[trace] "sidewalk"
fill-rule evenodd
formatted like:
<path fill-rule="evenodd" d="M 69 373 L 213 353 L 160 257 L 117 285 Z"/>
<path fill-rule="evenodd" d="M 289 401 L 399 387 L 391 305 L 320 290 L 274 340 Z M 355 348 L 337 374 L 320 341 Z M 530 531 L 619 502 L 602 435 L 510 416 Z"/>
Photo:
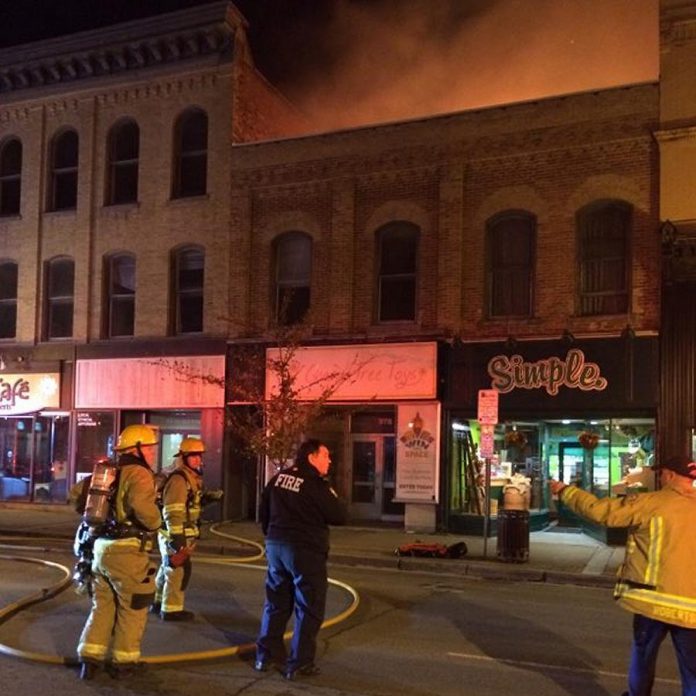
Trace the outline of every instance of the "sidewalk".
<path fill-rule="evenodd" d="M 624 547 L 610 547 L 579 532 L 542 531 L 531 533 L 529 561 L 524 563 L 503 563 L 496 558 L 496 537 L 489 538 L 485 555 L 483 538 L 449 534 L 413 534 L 394 528 L 349 526 L 332 528 L 330 563 L 336 565 L 379 567 L 483 578 L 578 584 L 609 587 L 613 585 L 616 571 L 623 557 Z M 45 506 L 0 503 L 0 536 L 29 537 L 73 538 L 79 517 L 70 506 Z M 467 542 L 468 552 L 463 559 L 398 558 L 394 552 L 399 545 L 418 542 L 449 545 L 461 541 Z M 197 550 L 203 553 L 245 555 L 256 552 L 242 543 L 212 533 L 209 525 L 204 525 Z M 217 527 L 220 532 L 260 543 L 264 540 L 259 526 L 251 521 L 220 523 Z"/>

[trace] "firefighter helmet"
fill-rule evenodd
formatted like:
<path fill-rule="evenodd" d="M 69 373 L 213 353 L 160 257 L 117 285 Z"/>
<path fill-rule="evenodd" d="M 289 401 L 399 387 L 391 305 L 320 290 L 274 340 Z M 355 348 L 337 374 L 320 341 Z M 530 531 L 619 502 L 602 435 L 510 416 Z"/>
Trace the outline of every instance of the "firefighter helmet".
<path fill-rule="evenodd" d="M 126 427 L 121 433 L 118 439 L 115 449 L 117 451 L 121 451 L 138 446 L 155 445 L 158 443 L 158 439 L 157 432 L 152 427 L 142 424 L 134 424 Z"/>
<path fill-rule="evenodd" d="M 202 455 L 206 451 L 205 446 L 201 439 L 192 437 L 187 437 L 182 440 L 179 449 L 179 454 L 183 455 L 198 454 Z"/>

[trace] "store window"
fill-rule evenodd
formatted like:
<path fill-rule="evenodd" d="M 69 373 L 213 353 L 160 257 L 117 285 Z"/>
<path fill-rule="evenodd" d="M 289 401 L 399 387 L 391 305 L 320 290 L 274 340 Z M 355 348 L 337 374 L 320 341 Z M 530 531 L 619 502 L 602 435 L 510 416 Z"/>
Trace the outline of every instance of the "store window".
<path fill-rule="evenodd" d="M 77 204 L 78 170 L 78 147 L 79 143 L 78 134 L 73 130 L 68 130 L 57 135 L 53 140 L 51 150 L 50 180 L 48 209 L 54 211 L 75 209 Z"/>
<path fill-rule="evenodd" d="M 494 427 L 493 454 L 489 459 L 491 468 L 491 512 L 503 503 L 503 489 L 515 474 L 528 478 L 530 510 L 546 509 L 551 505 L 546 482 L 552 478 L 576 485 L 600 497 L 623 495 L 629 492 L 642 492 L 654 489 L 656 476 L 651 468 L 654 461 L 655 443 L 655 423 L 653 419 L 623 418 L 619 419 L 512 421 Z M 449 506 L 451 511 L 458 513 L 483 514 L 485 497 L 483 482 L 485 472 L 481 452 L 481 432 L 477 421 L 455 418 L 452 423 L 450 438 Z"/>
<path fill-rule="evenodd" d="M 577 215 L 579 272 L 579 311 L 581 315 L 623 314 L 629 310 L 629 256 L 628 249 L 631 227 L 632 207 L 620 201 L 598 201 L 580 210 Z"/>
<path fill-rule="evenodd" d="M 135 257 L 130 254 L 118 254 L 107 258 L 105 262 L 105 335 L 108 338 L 132 336 L 134 332 L 135 306 L 135 278 L 136 264 Z"/>
<path fill-rule="evenodd" d="M 66 256 L 50 260 L 46 263 L 45 286 L 46 290 L 45 307 L 45 329 L 44 334 L 47 339 L 53 339 L 68 338 L 72 336 L 73 332 L 74 284 L 74 261 Z"/>
<path fill-rule="evenodd" d="M 175 251 L 172 257 L 172 272 L 174 308 L 172 313 L 174 324 L 172 333 L 177 335 L 203 332 L 203 301 L 205 256 L 203 249 L 196 247 L 189 247 Z"/>
<path fill-rule="evenodd" d="M 509 211 L 498 215 L 488 221 L 486 228 L 486 269 L 488 314 L 490 318 L 503 317 L 529 317 L 532 313 L 532 302 L 535 235 L 536 237 L 536 218 L 529 213 L 518 211 Z"/>
<path fill-rule="evenodd" d="M 378 230 L 377 235 L 378 266 L 377 287 L 377 318 L 378 322 L 401 321 L 415 321 L 416 315 L 417 264 L 419 239 L 419 228 L 411 223 L 401 221 L 388 224 Z"/>
<path fill-rule="evenodd" d="M 20 211 L 21 191 L 22 145 L 20 140 L 13 138 L 6 141 L 0 149 L 0 216 L 11 216 L 18 215 Z"/>
<path fill-rule="evenodd" d="M 205 112 L 194 108 L 182 114 L 177 121 L 174 131 L 174 168 L 172 197 L 176 198 L 203 195 L 207 192 L 207 156 L 208 134 L 208 118 Z"/>
<path fill-rule="evenodd" d="M 288 232 L 277 238 L 274 243 L 275 275 L 275 316 L 278 323 L 284 325 L 292 325 L 302 321 L 310 307 L 311 288 L 312 252 L 312 238 L 302 232 Z"/>
<path fill-rule="evenodd" d="M 68 484 L 68 466 L 69 418 L 68 414 L 51 414 L 47 413 L 32 417 L 4 418 L 0 419 L 0 500 L 11 501 L 28 501 L 40 503 L 63 503 L 67 500 Z"/>
<path fill-rule="evenodd" d="M 135 121 L 128 120 L 115 124 L 109 133 L 108 144 L 109 159 L 108 168 L 106 205 L 113 205 L 138 202 L 139 148 L 139 127 Z"/>
<path fill-rule="evenodd" d="M 13 339 L 16 335 L 17 313 L 17 296 L 18 266 L 14 261 L 0 261 L 0 339 Z"/>
<path fill-rule="evenodd" d="M 112 458 L 114 454 L 116 421 L 114 411 L 79 411 L 76 415 L 76 480 L 78 481 L 91 474 L 95 464 L 101 459 Z"/>

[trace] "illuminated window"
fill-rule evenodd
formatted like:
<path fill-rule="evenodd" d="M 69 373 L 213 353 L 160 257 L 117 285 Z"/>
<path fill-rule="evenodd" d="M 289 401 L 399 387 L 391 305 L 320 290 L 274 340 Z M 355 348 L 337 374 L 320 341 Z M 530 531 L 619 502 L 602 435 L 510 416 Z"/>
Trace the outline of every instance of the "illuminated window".
<path fill-rule="evenodd" d="M 177 121 L 174 134 L 174 168 L 172 198 L 177 198 L 204 195 L 207 190 L 207 161 L 208 119 L 205 112 L 198 110 L 190 110 L 181 115 Z"/>
<path fill-rule="evenodd" d="M 302 322 L 310 306 L 311 286 L 312 252 L 312 240 L 307 234 L 300 232 L 288 232 L 277 238 L 274 245 L 275 259 L 275 313 L 276 321 L 280 324 L 288 325 Z"/>
<path fill-rule="evenodd" d="M 109 136 L 108 149 L 109 155 L 108 174 L 107 205 L 115 205 L 136 202 L 138 197 L 139 143 L 139 126 L 133 121 L 125 121 L 115 125 L 111 130 Z"/>
<path fill-rule="evenodd" d="M 77 132 L 70 130 L 61 133 L 54 138 L 51 149 L 51 158 L 49 196 L 49 210 L 55 211 L 72 209 L 76 208 L 77 200 L 78 172 L 78 146 L 79 142 Z"/>
<path fill-rule="evenodd" d="M 583 208 L 577 214 L 579 273 L 579 314 L 584 315 L 622 314 L 628 312 L 629 298 L 629 259 L 628 246 L 632 216 L 632 209 L 630 205 L 619 201 L 598 201 Z"/>
<path fill-rule="evenodd" d="M 411 223 L 401 221 L 387 224 L 377 232 L 378 257 L 377 300 L 377 320 L 381 322 L 392 321 L 414 321 L 416 317 L 417 264 L 419 237 L 419 228 Z"/>
<path fill-rule="evenodd" d="M 9 216 L 18 215 L 20 211 L 22 155 L 22 144 L 18 139 L 14 138 L 5 142 L 0 149 L 0 216 Z"/>
<path fill-rule="evenodd" d="M 128 254 L 120 254 L 109 257 L 106 261 L 105 284 L 106 289 L 105 324 L 105 337 L 122 337 L 134 335 L 135 301 L 135 275 L 136 265 L 135 256 Z"/>
<path fill-rule="evenodd" d="M 486 247 L 487 309 L 489 317 L 526 317 L 531 315 L 534 271 L 534 253 L 536 230 L 536 221 L 533 215 L 525 212 L 510 211 L 497 215 L 488 221 L 486 228 Z"/>
<path fill-rule="evenodd" d="M 0 339 L 13 339 L 16 335 L 17 303 L 17 291 L 18 269 L 17 264 L 11 261 L 0 261 Z"/>
<path fill-rule="evenodd" d="M 174 290 L 173 294 L 175 305 L 173 313 L 174 324 L 172 333 L 179 334 L 199 333 L 203 331 L 203 301 L 205 253 L 199 248 L 186 248 L 177 251 L 173 256 L 173 276 Z"/>
<path fill-rule="evenodd" d="M 47 339 L 69 338 L 73 334 L 74 284 L 74 262 L 71 258 L 63 257 L 46 262 L 45 286 L 46 290 L 45 309 L 45 335 Z"/>

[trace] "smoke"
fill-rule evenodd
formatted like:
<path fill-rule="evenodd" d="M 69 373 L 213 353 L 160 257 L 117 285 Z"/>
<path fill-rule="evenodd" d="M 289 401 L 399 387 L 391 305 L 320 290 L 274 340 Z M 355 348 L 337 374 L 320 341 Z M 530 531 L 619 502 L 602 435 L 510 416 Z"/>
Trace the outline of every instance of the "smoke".
<path fill-rule="evenodd" d="M 309 115 L 317 131 L 419 117 L 479 107 L 658 79 L 658 0 L 334 0 L 321 28 L 303 37 L 298 56 L 305 56 L 300 69 L 281 86 L 290 98 Z M 311 52 L 312 62 L 305 59 Z"/>

